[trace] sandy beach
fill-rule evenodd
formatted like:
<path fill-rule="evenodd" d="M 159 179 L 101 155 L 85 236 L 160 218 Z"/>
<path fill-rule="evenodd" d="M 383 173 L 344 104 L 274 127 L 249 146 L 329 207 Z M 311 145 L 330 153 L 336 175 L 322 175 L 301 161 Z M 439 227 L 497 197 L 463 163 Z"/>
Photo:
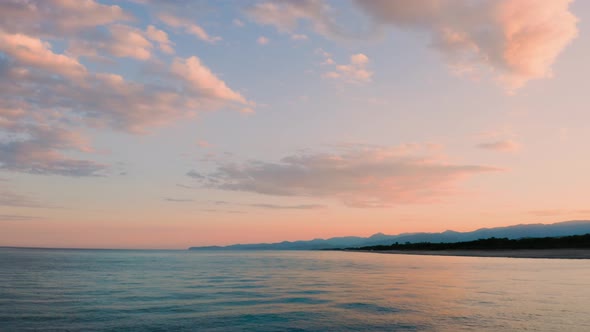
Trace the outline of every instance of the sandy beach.
<path fill-rule="evenodd" d="M 590 249 L 548 249 L 532 250 L 526 249 L 524 250 L 447 250 L 433 251 L 423 250 L 407 251 L 393 250 L 375 251 L 355 250 L 353 251 L 360 252 L 390 254 L 417 255 L 455 256 L 488 257 L 522 258 L 540 258 L 563 259 L 590 259 Z"/>

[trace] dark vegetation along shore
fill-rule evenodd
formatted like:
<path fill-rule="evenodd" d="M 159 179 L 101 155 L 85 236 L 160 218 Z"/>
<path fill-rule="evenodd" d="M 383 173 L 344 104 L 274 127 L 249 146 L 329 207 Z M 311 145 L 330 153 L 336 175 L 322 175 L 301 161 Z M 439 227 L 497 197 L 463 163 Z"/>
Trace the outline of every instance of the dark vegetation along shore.
<path fill-rule="evenodd" d="M 435 243 L 425 242 L 400 244 L 396 243 L 389 245 L 366 246 L 357 248 L 345 248 L 356 250 L 509 250 L 532 249 L 590 249 L 590 233 L 583 235 L 578 235 L 559 237 L 529 238 L 514 239 L 502 238 L 491 238 L 472 241 L 448 243 Z"/>
<path fill-rule="evenodd" d="M 470 256 L 495 257 L 547 258 L 590 258 L 590 234 L 578 235 L 558 237 L 528 238 L 515 239 L 501 238 L 490 238 L 471 241 L 448 243 L 432 243 L 428 242 L 410 243 L 370 246 L 341 249 L 349 251 L 427 255 Z"/>

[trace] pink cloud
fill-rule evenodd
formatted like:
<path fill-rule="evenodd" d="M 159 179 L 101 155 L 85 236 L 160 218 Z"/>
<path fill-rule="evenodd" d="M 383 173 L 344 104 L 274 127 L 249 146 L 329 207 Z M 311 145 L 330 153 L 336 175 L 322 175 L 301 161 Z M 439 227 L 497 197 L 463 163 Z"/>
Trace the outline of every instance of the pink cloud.
<path fill-rule="evenodd" d="M 498 140 L 500 141 L 486 142 L 477 145 L 478 148 L 502 152 L 515 152 L 521 149 L 521 144 L 511 140 Z"/>
<path fill-rule="evenodd" d="M 17 61 L 19 65 L 37 68 L 70 77 L 80 77 L 86 73 L 85 68 L 75 59 L 62 54 L 57 54 L 51 51 L 51 46 L 48 42 L 44 42 L 40 39 L 21 34 L 8 34 L 0 31 L 0 51 L 5 52 L 8 56 Z"/>
<path fill-rule="evenodd" d="M 4 187 L 0 192 L 0 206 L 9 207 L 18 207 L 39 208 L 50 207 L 41 203 L 36 199 L 26 195 L 7 190 Z"/>
<path fill-rule="evenodd" d="M 332 58 L 332 54 L 331 54 L 320 48 L 317 48 L 314 53 L 319 55 L 323 57 L 324 59 L 324 61 L 320 64 L 325 65 L 331 65 L 335 64 L 335 62 Z"/>
<path fill-rule="evenodd" d="M 356 147 L 333 153 L 302 154 L 288 156 L 277 162 L 253 161 L 241 164 L 231 163 L 221 163 L 215 172 L 208 174 L 203 174 L 192 171 L 189 175 L 207 187 L 225 190 L 243 191 L 276 196 L 302 196 L 337 199 L 346 205 L 356 207 L 386 207 L 400 204 L 423 203 L 432 203 L 453 194 L 457 185 L 463 178 L 480 173 L 499 171 L 499 169 L 487 166 L 454 164 L 446 162 L 444 157 L 436 154 L 427 146 L 417 145 L 405 145 L 391 148 L 371 147 Z"/>
<path fill-rule="evenodd" d="M 385 0 L 363 1 L 357 0 L 356 4 L 378 23 L 429 31 L 432 36 L 433 44 L 447 59 L 451 66 L 462 71 L 472 71 L 481 68 L 494 70 L 497 79 L 511 92 L 523 86 L 530 80 L 551 77 L 551 66 L 558 55 L 577 34 L 577 18 L 570 12 L 568 7 L 572 0 L 539 1 L 531 0 L 487 0 L 475 2 L 464 0 L 418 0 L 414 1 L 394 0 Z"/>
<path fill-rule="evenodd" d="M 43 219 L 41 218 L 36 216 L 22 215 L 12 215 L 0 214 L 0 221 L 5 221 L 3 222 L 10 221 L 14 221 L 18 222 L 36 220 Z"/>
<path fill-rule="evenodd" d="M 41 174 L 57 174 L 73 176 L 88 176 L 105 174 L 110 166 L 86 159 L 96 154 L 83 132 L 88 128 L 103 128 L 134 133 L 146 133 L 150 128 L 201 112 L 229 106 L 237 110 L 255 105 L 232 89 L 196 57 L 176 58 L 169 64 L 154 59 L 143 75 L 150 76 L 146 83 L 132 81 L 114 73 L 93 71 L 79 61 L 78 56 L 105 56 L 143 60 L 153 59 L 154 43 L 164 52 L 174 52 L 166 32 L 149 25 L 145 30 L 119 23 L 132 19 L 120 7 L 102 5 L 90 0 L 84 2 L 48 0 L 44 1 L 29 1 L 29 6 L 19 2 L 0 2 L 0 52 L 6 56 L 0 58 L 0 128 L 2 136 L 0 143 L 0 169 Z M 52 45 L 66 46 L 66 51 L 61 52 L 53 50 Z"/>
<path fill-rule="evenodd" d="M 0 85 L 3 99 L 0 105 L 5 110 L 20 108 L 29 116 L 38 116 L 49 113 L 38 113 L 39 108 L 54 109 L 63 117 L 74 117 L 73 123 L 83 123 L 96 127 L 107 127 L 141 133 L 147 127 L 165 123 L 194 112 L 216 108 L 227 103 L 250 107 L 251 103 L 240 94 L 232 90 L 195 56 L 185 59 L 177 57 L 170 66 L 163 66 L 161 72 L 154 73 L 163 81 L 162 85 L 143 84 L 126 80 L 121 76 L 114 74 L 89 72 L 73 58 L 56 54 L 47 49 L 40 48 L 37 57 L 27 50 L 21 58 L 22 51 L 9 53 L 15 65 L 0 78 Z M 181 84 L 186 92 L 181 93 L 173 87 Z M 12 44 L 1 44 L 0 49 L 10 49 Z M 61 79 L 50 78 L 58 73 Z M 28 101 L 23 105 L 22 98 Z M 52 84 L 45 83 L 52 80 Z M 75 114 L 84 116 L 80 118 Z"/>
<path fill-rule="evenodd" d="M 200 26 L 186 19 L 175 16 L 168 14 L 160 14 L 159 17 L 160 20 L 167 25 L 176 28 L 182 28 L 186 33 L 191 34 L 197 37 L 201 40 L 211 43 L 214 43 L 222 39 L 221 37 L 215 36 L 211 36 Z"/>
<path fill-rule="evenodd" d="M 170 54 L 174 54 L 173 43 L 169 39 L 167 33 L 157 28 L 152 25 L 149 25 L 146 31 L 146 36 L 151 40 L 158 42 L 161 50 L 166 53 Z"/>
<path fill-rule="evenodd" d="M 340 79 L 349 83 L 367 83 L 371 81 L 373 73 L 367 69 L 369 58 L 365 55 L 361 53 L 350 56 L 350 63 L 346 65 L 338 65 L 331 61 L 331 63 L 327 61 L 323 64 L 334 64 L 334 70 L 324 73 L 322 77 L 334 79 Z M 329 55 L 325 57 L 330 60 Z"/>
<path fill-rule="evenodd" d="M 73 39 L 69 43 L 68 53 L 77 56 L 87 56 L 94 57 L 107 54 L 116 57 L 126 57 L 141 60 L 148 60 L 152 55 L 153 44 L 147 39 L 150 37 L 149 33 L 152 32 L 152 38 L 154 31 L 145 32 L 141 30 L 130 26 L 119 24 L 115 24 L 108 27 L 108 34 L 99 34 L 93 38 L 89 39 Z M 165 47 L 170 45 L 165 44 Z"/>
<path fill-rule="evenodd" d="M 204 140 L 199 140 L 198 142 L 197 140 L 197 145 L 200 147 L 204 148 L 208 148 L 212 146 L 211 145 L 208 141 Z"/>
<path fill-rule="evenodd" d="M 82 31 L 121 21 L 129 21 L 134 18 L 117 5 L 104 5 L 92 0 L 79 1 L 75 0 L 29 0 L 27 1 L 0 1 L 0 8 L 1 18 L 0 28 L 7 33 L 17 33 L 38 35 L 43 37 L 52 36 L 62 37 L 79 35 Z"/>
<path fill-rule="evenodd" d="M 67 157 L 61 151 L 75 151 L 88 152 L 92 151 L 87 139 L 80 134 L 60 127 L 37 124 L 19 127 L 18 133 L 28 138 L 0 142 L 0 169 L 39 174 L 55 174 L 71 176 L 83 176 L 98 175 L 108 167 L 99 163 Z"/>
<path fill-rule="evenodd" d="M 193 89 L 193 91 L 198 92 L 205 97 L 226 101 L 230 101 L 243 104 L 247 104 L 248 102 L 242 95 L 229 88 L 225 83 L 212 73 L 210 69 L 203 65 L 199 58 L 195 56 L 192 56 L 186 59 L 176 58 L 171 66 L 171 73 L 184 80 L 187 86 Z"/>
<path fill-rule="evenodd" d="M 309 21 L 316 32 L 326 36 L 336 36 L 340 34 L 339 29 L 333 21 L 330 15 L 331 7 L 321 0 L 303 0 L 297 1 L 279 0 L 277 1 L 266 1 L 260 2 L 250 7 L 246 11 L 250 18 L 256 22 L 263 25 L 272 25 L 282 32 L 293 32 L 297 27 L 300 21 Z"/>
<path fill-rule="evenodd" d="M 140 29 L 118 24 L 110 27 L 109 29 L 113 38 L 107 47 L 109 49 L 110 53 L 118 57 L 129 57 L 144 60 L 150 58 L 152 45 L 146 38 Z"/>
<path fill-rule="evenodd" d="M 510 71 L 499 78 L 515 89 L 524 85 L 530 79 L 546 78 L 551 76 L 551 66 L 557 56 L 569 42 L 577 36 L 576 24 L 578 20 L 568 9 L 571 0 L 544 1 L 541 5 L 535 0 L 519 1 L 505 1 L 497 7 L 497 19 L 501 23 L 505 40 L 505 44 L 502 50 L 502 59 Z"/>
<path fill-rule="evenodd" d="M 270 41 L 267 37 L 263 36 L 261 36 L 257 38 L 257 43 L 260 45 L 265 45 L 269 43 Z"/>
<path fill-rule="evenodd" d="M 255 112 L 255 110 L 253 108 L 249 107 L 245 107 L 240 109 L 240 113 L 247 114 L 254 114 Z"/>

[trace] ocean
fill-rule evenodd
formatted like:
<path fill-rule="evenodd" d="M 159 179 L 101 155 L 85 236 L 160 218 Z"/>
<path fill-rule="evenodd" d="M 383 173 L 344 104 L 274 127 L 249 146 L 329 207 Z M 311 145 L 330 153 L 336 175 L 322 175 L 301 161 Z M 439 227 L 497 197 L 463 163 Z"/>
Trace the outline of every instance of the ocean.
<path fill-rule="evenodd" d="M 20 249 L 2 248 L 0 252 L 0 331 L 590 331 L 590 260 L 537 259 L 425 256 L 323 251 L 165 251 Z"/>

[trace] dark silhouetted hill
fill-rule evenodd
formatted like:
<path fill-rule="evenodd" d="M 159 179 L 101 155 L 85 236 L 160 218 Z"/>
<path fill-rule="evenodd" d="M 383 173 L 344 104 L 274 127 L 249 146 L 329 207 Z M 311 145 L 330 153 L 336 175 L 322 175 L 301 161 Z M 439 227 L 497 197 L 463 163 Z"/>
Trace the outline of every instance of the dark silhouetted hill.
<path fill-rule="evenodd" d="M 396 235 L 388 235 L 379 233 L 367 238 L 353 236 L 324 239 L 317 239 L 306 241 L 285 241 L 277 243 L 239 244 L 223 246 L 192 247 L 188 250 L 311 250 L 388 245 L 395 243 L 444 243 L 465 242 L 491 238 L 503 238 L 510 239 L 556 237 L 586 234 L 590 233 L 590 220 L 580 220 L 576 221 L 568 221 L 551 224 L 523 224 L 504 227 L 488 228 L 483 228 L 470 232 L 458 232 L 449 230 L 441 233 L 407 233 Z"/>

